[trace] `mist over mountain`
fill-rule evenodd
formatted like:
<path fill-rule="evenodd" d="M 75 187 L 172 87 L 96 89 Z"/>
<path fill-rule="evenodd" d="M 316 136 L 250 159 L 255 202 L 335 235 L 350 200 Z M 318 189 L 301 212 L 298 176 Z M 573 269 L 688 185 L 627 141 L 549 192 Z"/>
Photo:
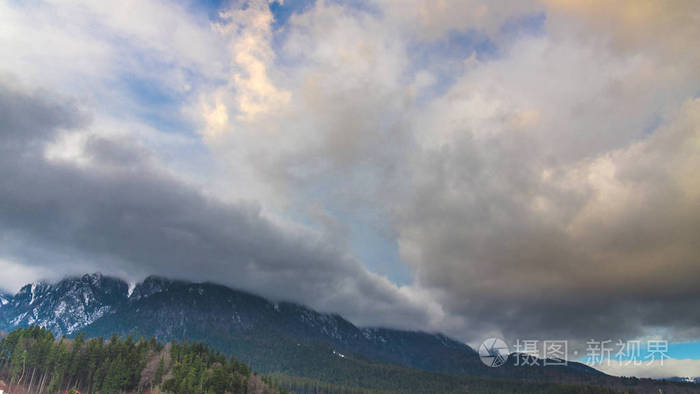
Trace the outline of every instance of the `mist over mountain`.
<path fill-rule="evenodd" d="M 341 352 L 359 353 L 368 357 L 426 369 L 463 372 L 480 364 L 473 349 L 466 345 L 442 335 L 380 328 L 359 328 L 337 314 L 323 314 L 297 304 L 285 302 L 274 303 L 258 296 L 211 283 L 193 283 L 152 276 L 137 284 L 129 294 L 129 285 L 122 280 L 97 274 L 63 279 L 55 284 L 40 282 L 26 285 L 0 309 L 0 329 L 6 330 L 33 325 L 45 327 L 58 336 L 72 336 L 81 331 L 90 335 L 108 337 L 112 334 L 154 336 L 161 340 L 194 340 L 207 342 L 222 350 L 237 354 L 250 354 L 251 361 L 264 369 L 266 361 L 253 350 L 256 346 L 263 347 L 272 342 L 291 344 L 292 349 L 306 345 L 323 343 Z"/>
<path fill-rule="evenodd" d="M 0 303 L 0 331 L 10 331 L 22 327 L 37 326 L 46 328 L 58 337 L 74 337 L 81 333 L 90 338 L 109 338 L 116 334 L 123 338 L 153 338 L 165 342 L 202 342 L 225 354 L 233 355 L 261 373 L 293 376 L 293 384 L 299 384 L 298 379 L 310 379 L 331 384 L 416 392 L 431 392 L 435 390 L 461 391 L 465 387 L 496 387 L 502 379 L 516 379 L 538 384 L 573 384 L 584 393 L 588 384 L 611 388 L 607 393 L 632 385 L 640 392 L 655 392 L 658 381 L 614 378 L 580 363 L 570 362 L 566 365 L 522 367 L 524 355 L 511 354 L 501 368 L 490 368 L 482 363 L 477 352 L 467 345 L 441 334 L 374 327 L 358 327 L 338 314 L 320 313 L 302 305 L 288 302 L 273 302 L 259 296 L 213 283 L 197 283 L 151 276 L 131 287 L 123 280 L 98 274 L 87 274 L 80 277 L 69 277 L 54 283 L 44 281 L 25 285 L 14 295 L 2 295 Z M 681 393 L 695 387 L 677 383 Z M 538 392 L 542 387 L 534 385 L 523 392 Z"/>

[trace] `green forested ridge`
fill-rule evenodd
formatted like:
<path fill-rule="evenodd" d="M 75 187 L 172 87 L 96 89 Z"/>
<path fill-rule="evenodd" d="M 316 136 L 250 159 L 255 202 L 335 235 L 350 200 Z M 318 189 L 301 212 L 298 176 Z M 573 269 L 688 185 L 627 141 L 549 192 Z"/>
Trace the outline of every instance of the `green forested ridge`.
<path fill-rule="evenodd" d="M 13 331 L 0 341 L 0 379 L 5 381 L 11 393 L 65 393 L 74 388 L 84 393 L 254 393 L 258 394 L 291 392 L 298 394 L 340 393 L 344 394 L 425 393 L 607 393 L 659 392 L 655 388 L 635 380 L 618 380 L 630 384 L 615 388 L 581 384 L 541 382 L 452 375 L 360 360 L 347 364 L 354 367 L 337 369 L 335 375 L 323 380 L 291 376 L 279 373 L 259 376 L 247 365 L 204 344 L 183 342 L 163 344 L 154 338 L 147 340 L 128 337 L 124 339 L 114 335 L 106 341 L 101 338 L 87 339 L 81 334 L 72 339 L 58 339 L 45 328 L 32 327 Z M 664 382 L 664 392 L 693 392 L 690 386 Z"/>
<path fill-rule="evenodd" d="M 0 341 L 0 378 L 4 379 L 9 387 L 22 392 L 39 393 L 63 393 L 76 388 L 84 393 L 159 392 L 188 393 L 287 393 L 274 386 L 273 380 L 262 379 L 251 372 L 247 365 L 212 349 L 203 344 L 177 343 L 164 345 L 153 338 L 149 340 L 140 339 L 136 341 L 131 338 L 121 339 L 115 335 L 108 342 L 100 338 L 86 340 L 82 334 L 71 340 L 55 338 L 51 332 L 42 328 L 31 327 L 13 331 Z"/>

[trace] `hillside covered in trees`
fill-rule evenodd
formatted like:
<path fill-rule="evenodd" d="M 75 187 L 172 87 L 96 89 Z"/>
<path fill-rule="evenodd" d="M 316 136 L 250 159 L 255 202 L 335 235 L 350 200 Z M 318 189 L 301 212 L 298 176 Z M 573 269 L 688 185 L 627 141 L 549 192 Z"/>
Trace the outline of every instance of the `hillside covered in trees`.
<path fill-rule="evenodd" d="M 163 344 L 153 339 L 147 340 L 121 339 L 115 335 L 107 341 L 97 338 L 88 340 L 81 334 L 72 339 L 56 339 L 52 333 L 38 326 L 13 331 L 0 341 L 0 378 L 4 380 L 10 393 L 62 393 L 77 390 L 83 393 L 161 392 L 180 393 L 286 393 L 267 379 L 253 374 L 247 365 L 212 349 L 204 344 L 179 343 Z"/>
<path fill-rule="evenodd" d="M 71 339 L 57 338 L 48 330 L 39 327 L 17 328 L 0 340 L 0 388 L 12 394 L 39 393 L 103 393 L 258 394 L 287 393 L 308 394 L 459 393 L 492 393 L 499 392 L 522 393 L 635 393 L 658 392 L 655 388 L 637 380 L 619 380 L 617 387 L 604 387 L 597 385 L 529 381 L 463 376 L 420 370 L 389 364 L 367 362 L 360 371 L 339 370 L 325 381 L 281 374 L 259 375 L 234 356 L 221 353 L 203 343 L 174 342 L 165 344 L 153 338 L 135 340 L 131 337 L 121 338 L 114 334 L 108 341 L 101 338 L 86 339 L 83 333 Z M 693 387 L 678 383 L 664 382 L 664 393 L 692 392 Z"/>

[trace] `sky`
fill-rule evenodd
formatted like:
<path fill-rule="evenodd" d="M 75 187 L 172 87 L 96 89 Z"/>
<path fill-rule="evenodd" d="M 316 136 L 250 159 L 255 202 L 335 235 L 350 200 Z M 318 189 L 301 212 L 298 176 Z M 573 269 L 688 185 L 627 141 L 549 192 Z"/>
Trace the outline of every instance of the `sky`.
<path fill-rule="evenodd" d="M 565 339 L 582 352 L 588 340 L 667 340 L 673 344 L 672 361 L 663 369 L 616 366 L 612 373 L 651 376 L 700 370 L 700 286 L 700 3 L 692 0 L 549 0 L 499 1 L 468 0 L 236 1 L 142 0 L 136 1 L 0 0 L 0 287 L 11 293 L 27 282 L 98 271 L 134 282 L 152 274 L 197 281 L 213 281 L 276 299 L 303 303 L 324 312 L 340 313 L 355 324 L 443 332 L 475 346 L 492 335 L 515 340 Z"/>

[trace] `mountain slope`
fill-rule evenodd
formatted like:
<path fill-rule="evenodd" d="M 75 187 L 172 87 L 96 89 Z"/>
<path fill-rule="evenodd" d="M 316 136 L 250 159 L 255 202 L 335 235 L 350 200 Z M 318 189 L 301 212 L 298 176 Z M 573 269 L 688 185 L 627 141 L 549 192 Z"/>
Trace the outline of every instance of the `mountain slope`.
<path fill-rule="evenodd" d="M 442 335 L 377 328 L 359 328 L 338 315 L 320 313 L 293 303 L 273 303 L 258 296 L 209 283 L 201 284 L 150 277 L 135 286 L 130 294 L 127 283 L 117 279 L 94 274 L 65 279 L 55 284 L 41 282 L 24 286 L 15 296 L 2 298 L 7 300 L 0 310 L 0 330 L 10 331 L 15 328 L 35 325 L 47 328 L 58 336 L 70 336 L 82 331 L 92 336 L 108 336 L 113 333 L 155 336 L 162 340 L 192 340 L 205 341 L 224 351 L 247 356 L 264 371 L 271 370 L 273 366 L 286 368 L 294 366 L 295 362 L 283 363 L 271 359 L 265 349 L 283 347 L 293 360 L 304 346 L 310 346 L 336 358 L 349 354 L 354 354 L 373 360 L 444 372 L 468 373 L 481 366 L 474 350 L 463 344 Z"/>
<path fill-rule="evenodd" d="M 103 276 L 99 274 L 93 274 L 80 277 L 66 279 L 54 284 L 42 282 L 26 285 L 0 309 L 0 329 L 8 330 L 17 327 L 23 327 L 31 325 L 38 325 L 46 328 L 58 335 L 70 335 L 99 319 L 118 305 L 125 303 L 128 287 L 126 283 L 120 280 Z"/>
<path fill-rule="evenodd" d="M 152 388 L 156 387 L 156 392 L 165 392 L 189 394 L 240 393 L 287 393 L 273 383 L 252 373 L 247 365 L 214 350 L 203 344 L 175 343 L 164 344 L 154 341 L 113 338 L 106 342 L 100 339 L 85 340 L 82 336 L 72 341 L 56 340 L 49 331 L 36 327 L 27 329 L 17 329 L 0 340 L 0 360 L 9 362 L 9 368 L 0 368 L 0 390 L 10 391 L 3 381 L 9 382 L 13 393 L 52 393 L 75 392 L 79 389 L 85 393 L 136 393 L 153 392 Z"/>
<path fill-rule="evenodd" d="M 150 277 L 135 286 L 130 293 L 126 282 L 96 274 L 75 278 L 68 278 L 55 284 L 39 283 L 23 287 L 0 311 L 0 330 L 9 331 L 17 327 L 35 325 L 47 328 L 57 335 L 74 335 L 82 331 L 90 337 L 109 337 L 113 334 L 155 337 L 163 341 L 199 341 L 207 343 L 220 351 L 232 354 L 264 373 L 272 372 L 305 377 L 341 384 L 354 384 L 359 377 L 371 374 L 385 374 L 392 371 L 388 364 L 450 374 L 549 381 L 583 382 L 594 377 L 604 375 L 582 364 L 573 363 L 564 367 L 515 368 L 513 362 L 500 368 L 488 368 L 481 363 L 477 353 L 468 346 L 443 335 L 381 328 L 359 328 L 337 314 L 323 314 L 297 304 L 283 302 L 274 303 L 258 296 L 210 283 L 195 283 Z"/>
<path fill-rule="evenodd" d="M 259 376 L 244 363 L 220 353 L 205 344 L 172 342 L 167 344 L 152 340 L 139 340 L 112 338 L 108 341 L 97 339 L 86 340 L 82 335 L 72 340 L 56 340 L 50 332 L 41 328 L 33 327 L 28 329 L 16 329 L 0 341 L 0 360 L 4 361 L 0 373 L 0 389 L 18 393 L 54 393 L 73 392 L 78 389 L 85 393 L 151 393 L 164 392 L 181 394 L 268 393 L 285 393 L 289 390 L 298 394 L 336 393 L 340 394 L 435 393 L 487 393 L 502 392 L 537 393 L 561 392 L 572 393 L 623 393 L 617 389 L 586 385 L 571 385 L 547 383 L 531 383 L 509 380 L 500 380 L 448 375 L 385 365 L 366 369 L 369 374 L 358 374 L 360 387 L 352 387 L 307 379 L 280 375 Z M 9 382 L 10 388 L 3 381 Z M 369 390 L 365 387 L 376 387 Z"/>
<path fill-rule="evenodd" d="M 610 377 L 582 364 L 570 362 L 568 366 L 546 367 L 515 367 L 516 356 L 512 354 L 505 366 L 490 369 L 481 363 L 477 353 L 468 346 L 443 335 L 381 328 L 359 328 L 337 314 L 323 314 L 297 304 L 283 302 L 274 303 L 258 296 L 210 283 L 195 283 L 150 277 L 135 286 L 131 292 L 124 281 L 95 274 L 65 279 L 55 284 L 39 283 L 25 286 L 16 295 L 3 297 L 7 302 L 0 306 L 0 332 L 31 325 L 45 327 L 58 336 L 84 333 L 89 337 L 110 337 L 115 333 L 121 336 L 152 337 L 169 342 L 204 342 L 216 349 L 235 356 L 260 372 L 295 376 L 339 385 L 375 389 L 397 389 L 403 392 L 436 392 L 458 391 L 496 384 L 514 385 L 506 379 L 526 380 L 540 384 L 560 383 L 625 388 L 631 385 L 642 392 L 641 387 L 655 388 L 660 383 Z"/>
<path fill-rule="evenodd" d="M 425 369 L 457 373 L 467 373 L 480 365 L 475 351 L 466 345 L 450 339 L 442 335 L 385 329 L 360 329 L 338 315 L 320 313 L 292 303 L 272 303 L 260 297 L 210 283 L 197 284 L 151 277 L 136 286 L 127 303 L 118 307 L 84 330 L 91 335 L 108 335 L 113 331 L 123 334 L 153 335 L 163 340 L 190 340 L 205 341 L 222 350 L 238 355 L 263 371 L 274 361 L 262 357 L 270 347 L 295 355 L 303 346 L 324 347 L 323 353 L 358 354 L 365 358 Z"/>
<path fill-rule="evenodd" d="M 5 305 L 9 304 L 12 300 L 12 296 L 8 294 L 2 293 L 0 290 L 0 309 L 2 309 Z"/>

